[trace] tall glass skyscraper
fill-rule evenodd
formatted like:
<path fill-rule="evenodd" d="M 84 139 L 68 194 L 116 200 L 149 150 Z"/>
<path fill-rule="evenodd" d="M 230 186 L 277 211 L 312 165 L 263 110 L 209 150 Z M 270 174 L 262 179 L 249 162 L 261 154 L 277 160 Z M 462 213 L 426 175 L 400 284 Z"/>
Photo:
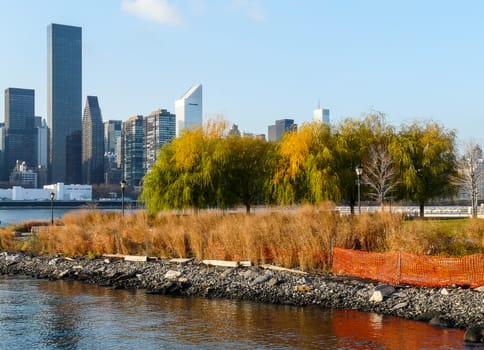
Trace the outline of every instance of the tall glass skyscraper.
<path fill-rule="evenodd" d="M 197 127 L 202 127 L 203 120 L 202 119 L 202 96 L 203 98 L 202 89 L 202 85 L 200 84 L 190 88 L 181 98 L 175 101 L 176 127 L 176 136 L 179 137 L 182 130 L 186 128 L 191 129 Z"/>
<path fill-rule="evenodd" d="M 313 121 L 317 121 L 317 122 L 329 124 L 330 122 L 330 110 L 328 109 L 323 109 L 319 107 L 313 111 Z"/>
<path fill-rule="evenodd" d="M 31 89 L 9 88 L 5 90 L 5 127 L 6 135 L 5 140 L 6 176 L 15 168 L 17 161 L 24 162 L 30 167 L 36 167 L 36 156 L 35 137 L 34 120 L 35 116 L 34 112 L 35 98 L 35 92 Z"/>
<path fill-rule="evenodd" d="M 175 115 L 169 112 L 165 109 L 159 109 L 154 111 L 149 115 L 144 117 L 143 121 L 144 125 L 144 145 L 145 149 L 144 153 L 145 157 L 145 174 L 156 162 L 158 152 L 163 145 L 172 141 L 175 136 Z"/>
<path fill-rule="evenodd" d="M 82 29 L 78 27 L 56 24 L 50 24 L 47 29 L 47 116 L 50 131 L 49 142 L 49 169 L 51 182 L 80 183 L 81 179 L 81 146 L 82 140 L 81 136 L 82 124 Z"/>
<path fill-rule="evenodd" d="M 121 158 L 123 177 L 127 183 L 128 186 L 139 186 L 144 175 L 144 141 L 143 116 L 139 115 L 128 118 L 122 123 Z"/>
<path fill-rule="evenodd" d="M 268 128 L 268 141 L 276 141 L 280 139 L 283 135 L 286 132 L 297 131 L 297 124 L 294 124 L 294 120 L 292 119 L 281 119 L 276 121 L 274 125 L 269 125 Z"/>
<path fill-rule="evenodd" d="M 121 135 L 121 128 L 122 120 L 109 120 L 104 122 L 104 144 L 105 142 L 104 151 L 113 154 L 117 154 L 117 140 Z"/>
<path fill-rule="evenodd" d="M 83 180 L 83 184 L 99 184 L 104 182 L 104 126 L 97 96 L 87 96 L 83 117 L 82 126 L 82 158 Z"/>

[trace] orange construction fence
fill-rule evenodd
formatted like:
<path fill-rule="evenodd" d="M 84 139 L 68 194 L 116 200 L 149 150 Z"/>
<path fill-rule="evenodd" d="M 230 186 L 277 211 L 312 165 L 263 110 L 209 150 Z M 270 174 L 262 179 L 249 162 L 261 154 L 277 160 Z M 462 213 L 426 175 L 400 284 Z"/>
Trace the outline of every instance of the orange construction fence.
<path fill-rule="evenodd" d="M 408 284 L 421 286 L 442 287 L 451 285 L 466 286 L 473 288 L 484 285 L 484 254 L 479 254 L 462 257 L 425 256 L 396 251 L 385 253 L 374 253 L 337 248 L 333 248 L 332 273 L 374 280 L 391 284 Z"/>

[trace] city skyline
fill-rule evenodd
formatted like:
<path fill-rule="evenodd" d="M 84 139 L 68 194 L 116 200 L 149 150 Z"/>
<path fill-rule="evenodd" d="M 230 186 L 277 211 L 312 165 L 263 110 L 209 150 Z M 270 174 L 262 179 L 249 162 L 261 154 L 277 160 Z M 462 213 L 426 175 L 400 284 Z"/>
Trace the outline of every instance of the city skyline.
<path fill-rule="evenodd" d="M 294 119 L 297 124 L 311 121 L 313 111 L 321 100 L 321 108 L 330 109 L 333 123 L 348 117 L 357 118 L 374 109 L 388 114 L 388 121 L 396 126 L 419 119 L 430 119 L 440 122 L 447 128 L 456 129 L 461 142 L 473 138 L 482 143 L 482 137 L 476 128 L 484 113 L 484 105 L 479 93 L 484 73 L 479 64 L 484 60 L 484 49 L 478 44 L 484 25 L 480 20 L 484 11 L 484 5 L 476 1 L 465 1 L 456 5 L 451 2 L 431 1 L 423 3 L 415 1 L 388 4 L 380 1 L 356 2 L 307 1 L 303 7 L 294 2 L 281 4 L 275 1 L 205 1 L 133 0 L 97 2 L 91 1 L 65 3 L 53 0 L 42 2 L 22 0 L 0 6 L 1 38 L 9 53 L 0 58 L 0 83 L 3 89 L 13 87 L 36 90 L 36 114 L 47 119 L 45 28 L 51 22 L 83 27 L 83 85 L 82 96 L 95 95 L 102 99 L 104 118 L 124 120 L 133 115 L 146 114 L 156 106 L 174 112 L 174 102 L 187 87 L 197 83 L 204 84 L 204 119 L 221 115 L 244 131 L 266 134 L 268 125 L 279 119 Z"/>

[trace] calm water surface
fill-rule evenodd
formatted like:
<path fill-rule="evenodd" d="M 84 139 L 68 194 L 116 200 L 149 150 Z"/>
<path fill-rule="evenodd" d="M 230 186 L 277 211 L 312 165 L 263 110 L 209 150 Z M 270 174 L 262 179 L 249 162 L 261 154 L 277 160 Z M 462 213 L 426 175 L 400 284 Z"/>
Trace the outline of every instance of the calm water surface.
<path fill-rule="evenodd" d="M 471 349 L 463 344 L 463 331 L 450 329 L 435 329 L 426 324 L 372 314 L 335 310 L 325 310 L 318 307 L 308 307 L 304 308 L 268 305 L 235 301 L 172 297 L 146 294 L 142 291 L 113 290 L 75 282 L 61 281 L 53 282 L 20 277 L 0 276 L 0 349 L 7 349 L 337 349 Z"/>
<path fill-rule="evenodd" d="M 0 209 L 0 227 L 4 227 L 10 225 L 20 223 L 24 221 L 51 221 L 51 208 L 40 208 L 36 209 L 24 208 L 16 208 L 14 209 Z M 70 213 L 74 213 L 89 210 L 85 208 L 67 209 L 54 208 L 53 213 L 55 218 L 62 218 L 65 214 Z M 110 211 L 121 211 L 116 209 L 97 209 L 95 210 Z M 137 210 L 131 210 L 131 209 L 126 211 L 128 214 Z"/>
<path fill-rule="evenodd" d="M 25 221 L 43 221 L 49 221 L 51 218 L 51 208 L 31 209 L 22 208 L 20 209 L 0 209 L 0 227 L 6 226 L 19 223 Z M 54 209 L 54 218 L 60 218 L 68 212 L 74 209 Z"/>

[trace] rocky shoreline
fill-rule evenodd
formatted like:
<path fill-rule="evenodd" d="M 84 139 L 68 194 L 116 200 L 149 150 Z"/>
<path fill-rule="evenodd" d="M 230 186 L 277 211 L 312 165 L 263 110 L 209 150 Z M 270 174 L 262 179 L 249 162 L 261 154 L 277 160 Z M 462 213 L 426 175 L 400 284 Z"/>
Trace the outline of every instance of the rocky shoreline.
<path fill-rule="evenodd" d="M 282 304 L 299 306 L 316 305 L 327 308 L 349 309 L 401 317 L 408 319 L 428 322 L 435 326 L 467 329 L 465 341 L 484 342 L 484 287 L 473 289 L 456 287 L 442 288 L 426 288 L 406 286 L 393 286 L 345 277 L 320 274 L 308 274 L 250 266 L 230 267 L 212 266 L 202 262 L 188 259 L 160 260 L 140 262 L 133 262 L 115 258 L 101 258 L 97 259 L 79 258 L 74 259 L 48 256 L 33 256 L 22 254 L 11 254 L 4 252 L 0 254 L 0 274 L 26 275 L 31 277 L 54 280 L 60 279 L 81 281 L 101 286 L 116 288 L 144 289 L 150 293 L 246 300 L 264 303 Z"/>

